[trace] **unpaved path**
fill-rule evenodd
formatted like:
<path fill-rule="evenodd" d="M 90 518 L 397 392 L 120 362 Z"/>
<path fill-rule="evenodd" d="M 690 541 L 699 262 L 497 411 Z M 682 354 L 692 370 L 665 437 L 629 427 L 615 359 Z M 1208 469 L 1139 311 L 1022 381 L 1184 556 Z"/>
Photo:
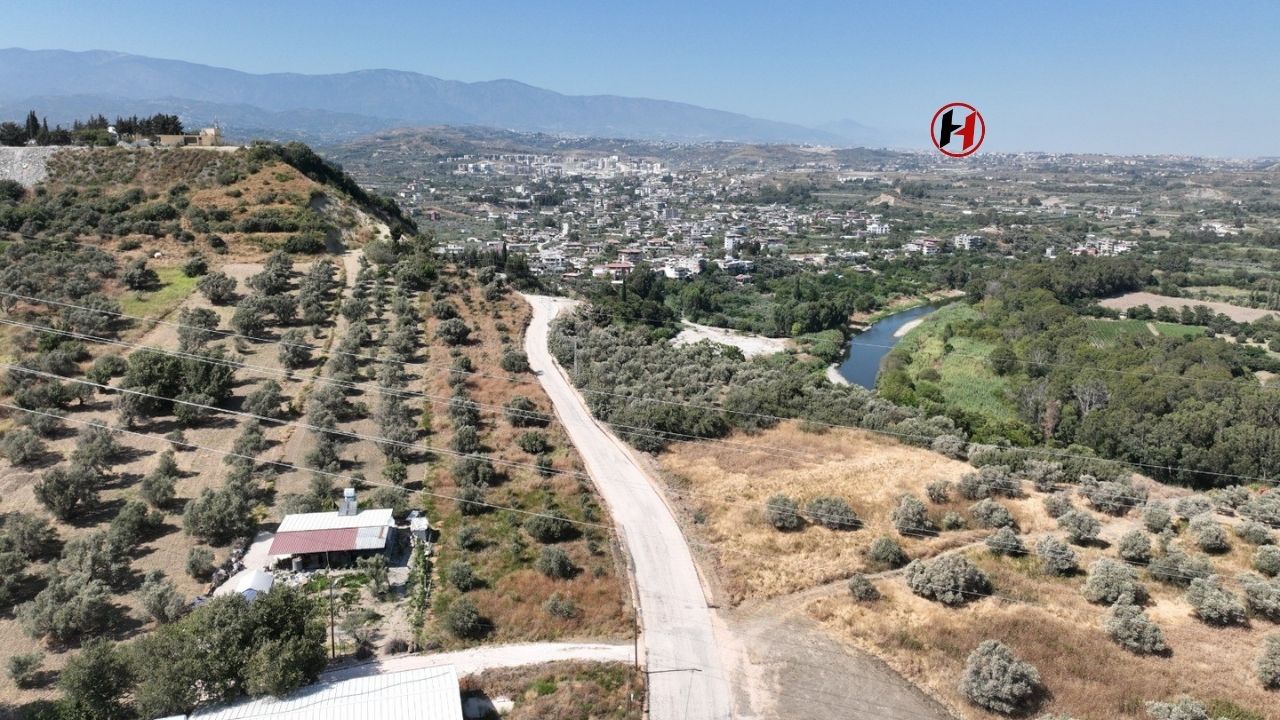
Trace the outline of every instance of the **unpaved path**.
<path fill-rule="evenodd" d="M 582 458 L 586 468 L 613 517 L 622 543 L 631 557 L 638 592 L 645 661 L 650 677 L 650 716 L 655 720 L 690 718 L 697 720 L 721 720 L 732 717 L 731 684 L 722 660 L 712 612 L 708 606 L 693 558 L 674 516 L 660 494 L 655 481 L 644 472 L 625 444 L 594 421 L 584 402 L 554 360 L 547 347 L 549 324 L 565 303 L 551 297 L 525 296 L 534 311 L 526 335 L 525 349 L 531 365 L 554 406 L 558 418 Z"/>
<path fill-rule="evenodd" d="M 484 646 L 445 653 L 404 655 L 382 658 L 374 662 L 332 669 L 321 674 L 319 682 L 334 682 L 359 677 L 447 665 L 454 665 L 460 677 L 494 668 L 516 667 L 562 661 L 633 662 L 633 646 L 629 644 L 583 643 L 563 643 L 547 642 Z"/>

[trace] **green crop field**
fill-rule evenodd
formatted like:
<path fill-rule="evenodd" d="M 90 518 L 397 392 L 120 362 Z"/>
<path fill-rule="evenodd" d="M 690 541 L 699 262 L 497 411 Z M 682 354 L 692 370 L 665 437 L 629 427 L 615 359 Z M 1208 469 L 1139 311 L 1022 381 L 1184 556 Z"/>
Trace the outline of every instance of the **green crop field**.
<path fill-rule="evenodd" d="M 120 298 L 123 313 L 129 315 L 160 317 L 181 303 L 194 289 L 198 278 L 188 277 L 176 266 L 166 268 L 156 268 L 156 272 L 160 279 L 160 289 L 148 292 L 128 292 Z"/>

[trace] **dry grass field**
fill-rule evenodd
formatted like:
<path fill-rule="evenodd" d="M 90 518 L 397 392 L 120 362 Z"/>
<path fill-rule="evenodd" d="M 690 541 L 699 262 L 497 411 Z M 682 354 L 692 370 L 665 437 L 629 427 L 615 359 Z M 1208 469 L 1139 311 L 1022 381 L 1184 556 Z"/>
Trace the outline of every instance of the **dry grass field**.
<path fill-rule="evenodd" d="M 1122 311 L 1144 304 L 1154 310 L 1165 305 L 1179 312 L 1185 307 L 1193 307 L 1197 305 L 1205 305 L 1215 313 L 1225 314 L 1235 322 L 1252 322 L 1268 316 L 1277 317 L 1277 312 L 1252 308 L 1221 302 L 1171 297 L 1144 292 L 1133 292 L 1118 297 L 1101 300 L 1100 305 Z"/>
<path fill-rule="evenodd" d="M 491 670 L 461 678 L 460 685 L 465 695 L 490 699 L 507 698 L 514 704 L 509 714 L 502 715 L 509 720 L 548 720 L 554 718 L 582 718 L 592 720 L 638 720 L 642 717 L 643 677 L 626 664 L 606 663 L 566 662 L 533 666 Z"/>
<path fill-rule="evenodd" d="M 1207 701 L 1226 700 L 1259 714 L 1239 717 L 1270 717 L 1277 698 L 1259 687 L 1253 668 L 1265 636 L 1280 629 L 1262 617 L 1241 628 L 1213 628 L 1194 618 L 1181 588 L 1160 584 L 1139 569 L 1138 575 L 1152 597 L 1145 611 L 1163 630 L 1172 652 L 1169 656 L 1136 656 L 1113 643 L 1100 627 L 1107 608 L 1087 602 L 1081 592 L 1089 562 L 1104 556 L 1116 557 L 1115 544 L 1124 533 L 1143 526 L 1135 513 L 1117 518 L 1088 511 L 1103 524 L 1099 545 L 1075 548 L 1082 571 L 1065 578 L 1045 574 L 1034 556 L 1012 558 L 993 555 L 982 541 L 991 530 L 946 531 L 929 538 L 905 538 L 895 532 L 888 516 L 900 492 L 910 492 L 925 500 L 924 486 L 937 479 L 958 480 L 971 466 L 867 431 L 841 429 L 813 435 L 788 424 L 754 435 L 731 438 L 756 448 L 748 451 L 713 442 L 677 445 L 657 459 L 685 528 L 713 569 L 713 580 L 728 602 L 757 615 L 781 614 L 796 609 L 818 622 L 822 635 L 877 657 L 965 720 L 990 720 L 1000 716 L 979 710 L 965 700 L 956 687 L 966 657 L 984 639 L 999 639 L 1040 670 L 1048 693 L 1038 712 L 1058 712 L 1085 719 L 1146 718 L 1142 701 L 1188 695 Z M 911 558 L 928 558 L 946 552 L 961 552 L 990 576 L 994 595 L 953 609 L 910 593 L 903 573 L 874 566 L 862 555 L 871 542 L 884 534 L 898 539 Z M 801 504 L 819 494 L 845 498 L 866 524 L 856 531 L 834 531 L 811 524 L 796 532 L 777 532 L 763 517 L 763 504 L 773 493 L 786 493 Z M 1063 536 L 1042 506 L 1043 495 L 1028 486 L 1027 498 L 998 500 L 1014 515 L 1022 541 L 1030 548 L 1044 535 Z M 1229 590 L 1239 593 L 1236 575 L 1247 570 L 1254 547 L 1231 535 L 1229 552 L 1209 557 Z M 867 572 L 884 597 L 868 604 L 853 601 L 841 580 L 857 572 Z M 953 495 L 952 502 L 926 505 L 933 521 L 952 509 L 965 516 L 970 502 Z M 1138 478 L 1155 499 L 1173 499 L 1187 492 Z M 1072 495 L 1076 508 L 1087 507 L 1085 499 Z M 1219 515 L 1218 521 L 1228 526 L 1236 520 Z M 1191 544 L 1181 529 L 1178 544 Z"/>

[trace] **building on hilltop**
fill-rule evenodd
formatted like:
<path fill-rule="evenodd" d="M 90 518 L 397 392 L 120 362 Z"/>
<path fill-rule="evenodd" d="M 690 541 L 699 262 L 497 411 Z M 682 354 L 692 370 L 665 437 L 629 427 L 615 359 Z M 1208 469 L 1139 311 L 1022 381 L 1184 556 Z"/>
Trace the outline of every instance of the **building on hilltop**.
<path fill-rule="evenodd" d="M 223 145 L 223 139 L 219 126 L 201 129 L 197 134 L 163 135 L 158 135 L 158 144 L 165 147 L 195 146 L 202 147 L 218 147 Z"/>

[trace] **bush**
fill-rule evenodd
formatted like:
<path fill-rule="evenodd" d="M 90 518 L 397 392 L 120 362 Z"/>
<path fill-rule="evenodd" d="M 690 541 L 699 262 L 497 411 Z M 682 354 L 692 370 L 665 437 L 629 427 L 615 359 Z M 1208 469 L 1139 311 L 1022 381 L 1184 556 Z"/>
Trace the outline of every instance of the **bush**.
<path fill-rule="evenodd" d="M 804 520 L 800 514 L 796 501 L 786 495 L 778 494 L 768 498 L 764 508 L 764 516 L 767 522 L 776 529 L 782 531 L 792 531 L 802 528 Z"/>
<path fill-rule="evenodd" d="M 1168 651 L 1161 628 L 1153 622 L 1138 605 L 1117 602 L 1110 610 L 1103 621 L 1103 629 L 1114 642 L 1137 654 L 1160 654 Z"/>
<path fill-rule="evenodd" d="M 1236 535 L 1249 544 L 1258 545 L 1269 545 L 1274 544 L 1275 540 L 1273 535 L 1269 529 L 1263 524 L 1255 521 L 1247 520 L 1236 526 L 1235 531 Z"/>
<path fill-rule="evenodd" d="M 1146 706 L 1148 715 L 1154 720 L 1211 720 L 1209 713 L 1201 703 L 1188 698 L 1172 702 L 1148 702 Z"/>
<path fill-rule="evenodd" d="M 471 329 L 464 321 L 459 318 L 450 318 L 439 323 L 435 332 L 436 336 L 448 345 L 453 346 L 461 345 L 466 343 L 470 337 Z"/>
<path fill-rule="evenodd" d="M 521 373 L 528 372 L 530 369 L 527 356 L 525 352 L 514 350 L 507 350 L 502 355 L 500 361 L 500 366 L 503 371 L 510 373 Z"/>
<path fill-rule="evenodd" d="M 959 685 L 959 689 L 969 701 L 978 706 L 994 712 L 1012 714 L 1025 711 L 1039 692 L 1041 679 L 1037 670 L 1030 664 L 1018 659 L 1008 647 L 998 641 L 988 640 L 981 643 L 967 658 Z"/>
<path fill-rule="evenodd" d="M 31 561 L 47 558 L 53 554 L 57 543 L 57 534 L 47 519 L 33 514 L 15 512 L 0 515 L 0 552 L 10 552 L 15 553 L 24 560 Z"/>
<path fill-rule="evenodd" d="M 1009 510 L 1002 505 L 988 498 L 980 501 L 970 506 L 968 510 L 980 527 L 989 528 L 1010 528 L 1016 524 Z"/>
<path fill-rule="evenodd" d="M 209 580 L 215 570 L 214 561 L 214 555 L 211 549 L 203 546 L 197 546 L 189 549 L 185 565 L 186 571 L 192 578 L 203 581 Z"/>
<path fill-rule="evenodd" d="M 182 272 L 187 278 L 192 278 L 204 275 L 208 272 L 208 263 L 202 255 L 197 254 L 189 258 L 182 266 Z"/>
<path fill-rule="evenodd" d="M 1046 572 L 1057 575 L 1069 575 L 1075 572 L 1077 568 L 1077 559 L 1074 551 L 1066 544 L 1051 536 L 1046 536 L 1037 541 L 1036 552 L 1041 561 L 1041 566 Z"/>
<path fill-rule="evenodd" d="M 873 583 L 864 574 L 855 574 L 848 580 L 848 587 L 851 595 L 854 600 L 860 602 L 872 602 L 880 599 L 881 595 Z"/>
<path fill-rule="evenodd" d="M 1152 558 L 1152 547 L 1149 537 L 1141 530 L 1135 529 L 1122 536 L 1118 543 L 1118 553 L 1121 558 L 1130 563 L 1147 564 Z"/>
<path fill-rule="evenodd" d="M 164 624 L 172 622 L 178 619 L 185 608 L 185 600 L 179 592 L 173 582 L 165 578 L 162 572 L 155 570 L 148 573 L 139 591 L 139 595 L 143 609 L 158 623 Z"/>
<path fill-rule="evenodd" d="M 553 508 L 529 517 L 524 523 L 524 529 L 536 540 L 542 543 L 554 543 L 568 538 L 572 531 L 572 524 L 562 511 Z"/>
<path fill-rule="evenodd" d="M 1035 489 L 1040 492 L 1050 493 L 1056 491 L 1063 479 L 1062 467 L 1060 463 L 1031 459 L 1026 462 L 1020 472 L 1021 476 L 1032 482 Z"/>
<path fill-rule="evenodd" d="M 466 592 L 480 587 L 482 583 L 476 574 L 471 564 L 465 561 L 458 561 L 449 566 L 446 576 L 449 583 L 460 592 Z"/>
<path fill-rule="evenodd" d="M 475 605 L 467 597 L 460 597 L 454 601 L 444 613 L 444 624 L 447 630 L 456 637 L 463 639 L 474 639 L 483 636 L 488 630 L 487 626 Z"/>
<path fill-rule="evenodd" d="M 1273 577 L 1280 575 L 1280 546 L 1269 545 L 1260 547 L 1255 552 L 1252 559 L 1252 565 L 1254 569 L 1266 576 Z"/>
<path fill-rule="evenodd" d="M 920 500 L 910 495 L 903 495 L 891 514 L 891 519 L 898 532 L 903 535 L 916 537 L 933 534 L 937 529 L 927 515 L 925 506 Z"/>
<path fill-rule="evenodd" d="M 1274 622 L 1280 622 L 1280 580 L 1273 580 L 1269 581 L 1250 573 L 1244 573 L 1238 577 L 1245 596 L 1245 603 L 1249 611 L 1255 615 L 1263 617 Z"/>
<path fill-rule="evenodd" d="M 1021 556 L 1026 554 L 1026 547 L 1017 534 L 1010 527 L 1004 526 L 986 538 L 985 543 L 992 553 L 999 555 L 1014 556 Z"/>
<path fill-rule="evenodd" d="M 901 567 L 907 563 L 908 557 L 898 542 L 891 537 L 883 536 L 876 539 L 868 548 L 868 558 L 873 562 L 883 567 L 890 568 Z"/>
<path fill-rule="evenodd" d="M 1096 540 L 1101 529 L 1099 521 L 1085 511 L 1079 510 L 1073 510 L 1057 518 L 1059 528 L 1066 532 L 1068 538 L 1073 544 L 1082 545 L 1090 544 Z"/>
<path fill-rule="evenodd" d="M 92 635 L 106 628 L 113 618 L 113 614 L 110 591 L 103 581 L 80 574 L 69 575 L 57 574 L 51 577 L 45 588 L 38 593 L 34 599 L 19 606 L 16 614 L 25 631 L 33 638 L 51 637 L 61 642 L 65 642 L 87 635 Z"/>
<path fill-rule="evenodd" d="M 575 602 L 570 598 L 563 597 L 557 593 L 553 593 L 543 605 L 543 608 L 546 613 L 555 617 L 563 619 L 572 619 L 578 615 L 578 609 Z"/>
<path fill-rule="evenodd" d="M 535 563 L 535 567 L 538 571 L 551 578 L 566 579 L 570 578 L 575 574 L 576 569 L 565 551 L 558 547 L 544 547 Z"/>
<path fill-rule="evenodd" d="M 948 511 L 943 517 L 940 523 L 941 529 L 945 531 L 951 531 L 963 529 L 966 525 L 966 521 L 960 513 L 953 511 Z"/>
<path fill-rule="evenodd" d="M 547 415 L 541 412 L 533 401 L 524 396 L 516 396 L 504 406 L 504 413 L 507 420 L 513 427 L 545 427 L 548 423 Z"/>
<path fill-rule="evenodd" d="M 1230 547 L 1225 530 L 1207 513 L 1194 516 L 1188 525 L 1188 530 L 1194 538 L 1196 543 L 1203 552 L 1219 554 L 1229 551 Z"/>
<path fill-rule="evenodd" d="M 539 431 L 528 431 L 523 433 L 516 438 L 516 444 L 524 451 L 533 455 L 539 455 L 547 452 L 551 450 L 551 446 L 545 434 Z"/>
<path fill-rule="evenodd" d="M 1083 588 L 1083 595 L 1091 602 L 1106 604 L 1112 604 L 1122 601 L 1133 604 L 1140 604 L 1145 602 L 1147 595 L 1144 587 L 1138 582 L 1135 572 L 1128 566 L 1118 561 L 1108 558 L 1100 558 L 1089 565 L 1088 576 Z"/>
<path fill-rule="evenodd" d="M 458 427 L 449 443 L 450 448 L 456 452 L 466 454 L 477 453 L 481 448 L 479 435 L 475 427 L 468 425 Z"/>
<path fill-rule="evenodd" d="M 861 521 L 849 504 L 842 498 L 831 496 L 819 496 L 809 501 L 805 508 L 805 514 L 810 521 L 832 530 L 855 530 L 861 527 Z"/>
<path fill-rule="evenodd" d="M 256 527 L 248 497 L 241 487 L 229 484 L 217 490 L 205 488 L 198 497 L 189 502 L 184 513 L 183 524 L 188 534 L 214 545 L 225 545 L 236 539 L 250 536 Z"/>
<path fill-rule="evenodd" d="M 1109 481 L 1098 482 L 1092 481 L 1082 484 L 1081 491 L 1092 506 L 1100 512 L 1111 515 L 1120 516 L 1127 514 L 1133 507 L 1146 501 L 1146 491 L 1127 482 Z"/>
<path fill-rule="evenodd" d="M 26 428 L 17 428 L 7 432 L 0 444 L 0 451 L 14 466 L 24 466 L 34 462 L 45 454 L 45 444 L 34 432 Z"/>
<path fill-rule="evenodd" d="M 1004 495 L 1010 497 L 1016 497 L 1021 495 L 1020 481 L 1010 475 L 1009 467 L 1002 465 L 987 465 L 980 468 L 975 472 L 966 473 L 961 479 L 959 486 L 959 494 L 966 499 L 977 500 L 988 498 L 997 495 Z"/>
<path fill-rule="evenodd" d="M 34 488 L 34 494 L 37 500 L 57 518 L 64 521 L 69 520 L 76 515 L 77 511 L 95 506 L 98 500 L 98 486 L 102 478 L 97 471 L 88 466 L 74 462 L 70 465 L 55 467 L 46 472 L 36 484 Z"/>
<path fill-rule="evenodd" d="M 953 554 L 926 561 L 914 560 L 907 566 L 906 573 L 908 586 L 916 595 L 952 606 L 959 606 L 989 594 L 991 587 L 988 577 L 961 555 Z"/>
<path fill-rule="evenodd" d="M 1245 608 L 1234 594 L 1222 588 L 1217 576 L 1211 576 L 1207 578 L 1197 578 L 1191 581 L 1186 594 L 1187 601 L 1192 605 L 1195 616 L 1208 624 L 1219 625 L 1243 624 L 1246 619 Z"/>
<path fill-rule="evenodd" d="M 197 290 L 202 294 L 214 305 L 221 305 L 229 303 L 235 299 L 237 283 L 234 279 L 222 272 L 214 272 L 203 276 L 197 283 Z"/>
<path fill-rule="evenodd" d="M 1143 510 L 1143 523 L 1150 532 L 1155 533 L 1160 533 L 1170 526 L 1172 519 L 1167 506 L 1162 503 L 1151 503 Z"/>
<path fill-rule="evenodd" d="M 1195 578 L 1207 578 L 1212 572 L 1211 564 L 1204 557 L 1192 557 L 1180 550 L 1174 549 L 1167 552 L 1162 556 L 1154 558 L 1148 565 L 1148 571 L 1156 580 L 1170 584 L 1185 587 Z"/>
<path fill-rule="evenodd" d="M 1059 518 L 1065 514 L 1075 509 L 1069 498 L 1065 494 L 1055 493 L 1044 497 L 1042 502 L 1047 514 L 1052 518 Z"/>
<path fill-rule="evenodd" d="M 1213 506 L 1211 500 L 1203 495 L 1197 494 L 1181 497 L 1175 504 L 1175 511 L 1183 520 L 1188 520 L 1199 515 L 1212 512 Z"/>
<path fill-rule="evenodd" d="M 1256 668 L 1259 679 L 1265 689 L 1280 689 L 1280 635 L 1272 635 L 1265 638 L 1263 651 L 1258 659 Z"/>
<path fill-rule="evenodd" d="M 951 482 L 944 480 L 939 480 L 929 483 L 926 487 L 926 494 L 930 502 L 937 504 L 944 504 L 950 500 L 951 490 L 953 486 Z"/>
<path fill-rule="evenodd" d="M 45 656 L 39 652 L 21 653 L 12 655 L 8 658 L 6 670 L 9 677 L 19 688 L 28 689 L 37 686 L 41 678 L 41 669 Z"/>

